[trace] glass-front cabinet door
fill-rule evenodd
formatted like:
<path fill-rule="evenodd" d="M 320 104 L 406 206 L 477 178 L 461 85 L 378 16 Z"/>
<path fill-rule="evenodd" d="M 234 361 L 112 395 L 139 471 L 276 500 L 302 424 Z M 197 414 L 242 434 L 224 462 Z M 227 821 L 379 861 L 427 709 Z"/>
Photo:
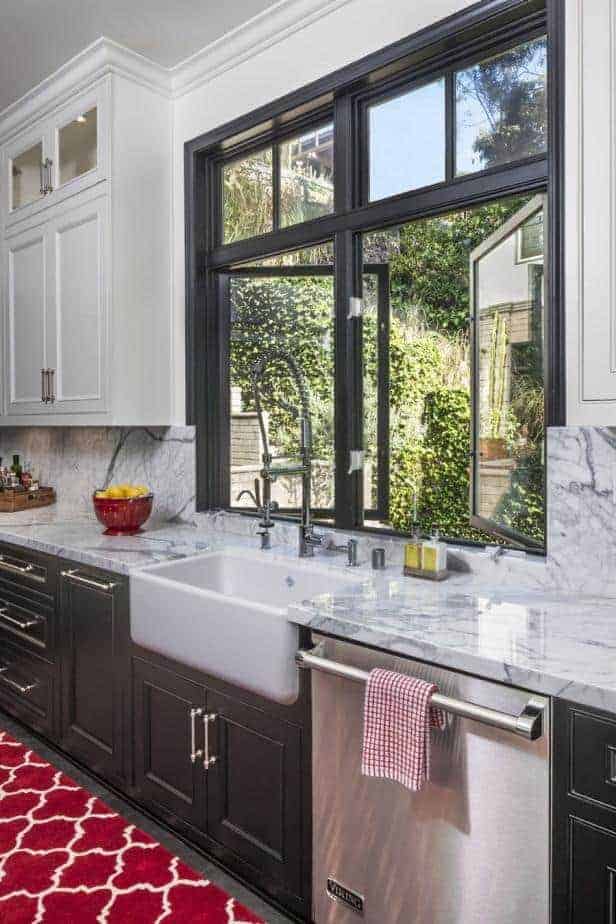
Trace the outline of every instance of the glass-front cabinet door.
<path fill-rule="evenodd" d="M 65 106 L 54 116 L 51 126 L 52 154 L 53 165 L 52 170 L 53 195 L 55 199 L 65 198 L 95 184 L 106 177 L 106 119 L 109 84 L 106 79 Z"/>
<path fill-rule="evenodd" d="M 56 177 L 58 186 L 62 186 L 96 169 L 98 165 L 98 108 L 94 106 L 84 112 L 81 112 L 69 121 L 57 128 L 57 164 Z"/>
<path fill-rule="evenodd" d="M 45 132 L 39 129 L 19 138 L 7 148 L 5 162 L 8 174 L 6 187 L 8 194 L 8 214 L 17 212 L 32 204 L 41 200 L 47 195 L 50 183 L 50 164 L 48 139 Z"/>
<path fill-rule="evenodd" d="M 75 99 L 10 143 L 4 150 L 4 158 L 7 194 L 6 198 L 7 226 L 17 224 L 27 217 L 60 202 L 105 179 L 107 175 L 107 141 L 105 132 L 109 84 L 106 77 L 98 85 Z"/>

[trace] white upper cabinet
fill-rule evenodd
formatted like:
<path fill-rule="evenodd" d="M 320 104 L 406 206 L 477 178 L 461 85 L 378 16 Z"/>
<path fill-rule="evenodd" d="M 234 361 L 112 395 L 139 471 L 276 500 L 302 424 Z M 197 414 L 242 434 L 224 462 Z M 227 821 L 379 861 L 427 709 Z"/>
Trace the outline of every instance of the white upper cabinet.
<path fill-rule="evenodd" d="M 2 184 L 2 360 L 0 423 L 15 425 L 167 425 L 179 422 L 173 417 L 178 385 L 173 373 L 171 255 L 171 104 L 168 96 L 142 74 L 132 77 L 101 66 L 100 48 L 89 87 L 81 69 L 76 76 L 79 91 L 67 84 L 65 72 L 60 79 L 62 91 L 49 98 L 53 85 L 45 84 L 48 104 L 41 113 L 30 98 L 22 120 L 14 108 L 0 123 L 1 158 L 8 184 Z"/>
<path fill-rule="evenodd" d="M 616 195 L 616 10 L 613 0 L 567 0 L 566 6 L 565 233 L 566 260 L 567 422 L 572 425 L 616 425 Z"/>
<path fill-rule="evenodd" d="M 4 157 L 4 171 L 8 178 L 5 197 L 6 227 L 10 228 L 67 198 L 105 179 L 107 175 L 108 147 L 108 115 L 111 78 L 105 78 L 89 91 L 81 94 L 69 103 L 56 109 L 51 116 L 37 121 L 35 126 L 29 128 L 6 147 Z"/>

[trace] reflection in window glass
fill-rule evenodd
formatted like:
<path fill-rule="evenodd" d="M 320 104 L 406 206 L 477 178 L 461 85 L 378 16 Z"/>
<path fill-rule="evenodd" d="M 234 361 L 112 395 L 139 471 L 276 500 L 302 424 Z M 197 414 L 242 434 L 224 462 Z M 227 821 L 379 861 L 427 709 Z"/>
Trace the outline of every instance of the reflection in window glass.
<path fill-rule="evenodd" d="M 312 502 L 315 509 L 334 510 L 334 304 L 333 247 L 324 245 L 317 249 L 284 255 L 286 265 L 266 264 L 272 275 L 245 267 L 230 277 L 230 285 L 231 497 L 231 506 L 252 507 L 254 502 L 248 495 L 238 496 L 243 489 L 253 491 L 262 467 L 263 444 L 255 408 L 251 378 L 252 365 L 268 351 L 281 351 L 292 355 L 307 379 L 313 428 Z M 261 381 L 260 391 L 270 452 L 280 463 L 298 464 L 299 424 L 296 412 L 298 401 L 297 389 L 285 363 L 273 359 Z M 301 476 L 291 475 L 278 478 L 272 486 L 272 498 L 278 502 L 282 510 L 299 511 L 301 500 Z"/>
<path fill-rule="evenodd" d="M 272 150 L 269 148 L 252 154 L 245 158 L 228 163 L 223 166 L 223 243 L 229 243 L 249 237 L 269 232 L 273 229 Z"/>
<path fill-rule="evenodd" d="M 494 541 L 469 525 L 471 419 L 470 292 L 470 257 L 473 250 L 497 232 L 529 199 L 515 197 L 363 235 L 365 309 L 363 323 L 365 480 L 364 499 L 366 523 L 408 532 L 416 521 L 425 534 L 435 525 L 449 538 Z M 539 539 L 543 536 L 543 482 L 540 468 L 543 440 L 543 384 L 537 351 L 540 345 L 541 309 L 535 309 L 542 264 L 518 264 L 515 233 L 496 264 L 487 264 L 481 278 L 486 302 L 501 319 L 494 353 L 499 359 L 488 374 L 482 366 L 482 390 L 492 381 L 490 399 L 498 434 L 482 472 L 484 489 L 482 514 Z M 380 265 L 387 269 L 385 298 L 380 290 L 374 270 Z M 482 339 L 490 350 L 493 322 L 489 319 Z M 509 333 L 503 341 L 502 324 L 506 322 L 515 333 Z M 384 439 L 389 444 L 384 464 L 382 451 Z M 503 360 L 507 366 L 506 383 L 501 374 Z M 533 456 L 532 479 L 526 460 Z"/>
<path fill-rule="evenodd" d="M 59 168 L 60 183 L 63 184 L 97 167 L 97 109 L 94 107 L 60 129 L 58 133 Z"/>
<path fill-rule="evenodd" d="M 445 82 L 441 79 L 384 102 L 369 107 L 369 197 L 372 201 L 443 181 L 445 177 Z"/>
<path fill-rule="evenodd" d="M 543 210 L 539 212 L 523 224 L 518 230 L 518 262 L 525 262 L 537 260 L 542 263 L 544 252 L 543 225 Z"/>
<path fill-rule="evenodd" d="M 543 254 L 537 256 L 537 229 L 542 227 L 542 209 L 525 220 L 521 227 L 502 234 L 498 232 L 474 255 L 477 317 L 479 396 L 477 486 L 475 504 L 478 515 L 544 543 L 544 487 L 544 265 Z M 536 253 L 532 261 L 519 262 L 518 249 L 526 231 Z"/>
<path fill-rule="evenodd" d="M 544 37 L 518 46 L 502 54 L 484 61 L 456 74 L 456 171 L 458 175 L 494 167 L 535 155 L 544 154 L 547 148 L 547 111 L 546 88 L 547 60 L 546 39 Z"/>
<path fill-rule="evenodd" d="M 334 201 L 333 123 L 314 129 L 299 137 L 287 141 L 280 145 L 280 225 L 283 227 L 307 221 L 329 214 L 333 211 Z"/>

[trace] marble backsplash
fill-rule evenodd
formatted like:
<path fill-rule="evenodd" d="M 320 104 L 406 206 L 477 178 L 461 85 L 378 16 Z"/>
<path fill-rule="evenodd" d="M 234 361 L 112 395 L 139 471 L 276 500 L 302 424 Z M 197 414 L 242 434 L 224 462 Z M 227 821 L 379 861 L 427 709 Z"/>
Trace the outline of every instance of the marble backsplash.
<path fill-rule="evenodd" d="M 581 589 L 591 593 L 615 595 L 616 588 L 616 427 L 561 427 L 548 430 L 547 476 L 548 546 L 547 564 L 551 581 L 561 588 L 576 591 Z"/>
<path fill-rule="evenodd" d="M 616 428 L 550 427 L 547 443 L 548 547 L 547 559 L 513 551 L 500 556 L 492 549 L 453 549 L 449 559 L 455 567 L 475 573 L 479 580 L 539 587 L 555 586 L 572 591 L 616 595 Z M 42 481 L 55 485 L 58 493 L 57 515 L 66 518 L 92 514 L 91 495 L 94 488 L 114 482 L 148 483 L 156 496 L 152 522 L 185 522 L 197 526 L 201 523 L 221 531 L 254 535 L 259 527 L 254 519 L 236 515 L 195 515 L 195 428 L 32 428 L 0 428 L 0 455 L 8 460 L 14 451 L 37 465 Z M 376 545 L 385 546 L 389 561 L 402 561 L 402 540 L 361 534 L 360 539 L 364 556 Z M 295 527 L 278 523 L 272 535 L 275 544 L 295 541 Z"/>
<path fill-rule="evenodd" d="M 191 518 L 195 509 L 195 432 L 193 427 L 159 428 L 110 428 L 80 427 L 68 428 L 35 427 L 31 428 L 0 428 L 0 452 L 5 464 L 10 464 L 13 453 L 19 453 L 23 460 L 32 461 L 42 483 L 54 485 L 57 492 L 57 513 L 66 517 L 92 515 L 91 495 L 94 489 L 113 483 L 127 482 L 148 485 L 155 494 L 155 503 L 152 520 L 168 522 Z"/>

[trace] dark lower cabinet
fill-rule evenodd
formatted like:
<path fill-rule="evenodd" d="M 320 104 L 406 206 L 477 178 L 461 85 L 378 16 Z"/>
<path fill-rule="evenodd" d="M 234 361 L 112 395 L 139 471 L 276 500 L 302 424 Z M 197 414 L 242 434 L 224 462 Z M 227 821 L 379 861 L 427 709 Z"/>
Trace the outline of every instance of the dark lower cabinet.
<path fill-rule="evenodd" d="M 115 575 L 84 567 L 75 568 L 67 563 L 61 568 L 59 602 L 59 628 L 61 659 L 60 743 L 65 750 L 92 769 L 113 782 L 122 782 L 127 776 L 124 742 L 129 740 L 130 716 L 127 708 L 126 695 L 129 667 L 128 589 L 126 580 Z"/>
<path fill-rule="evenodd" d="M 135 737 L 135 789 L 138 799 L 177 830 L 199 843 L 223 864 L 298 915 L 308 917 L 310 861 L 309 785 L 306 781 L 306 754 L 303 727 L 272 712 L 237 697 L 185 676 L 180 666 L 175 670 L 141 657 L 133 658 Z"/>
<path fill-rule="evenodd" d="M 0 546 L 0 707 L 48 737 L 71 756 L 136 801 L 233 872 L 300 919 L 310 920 L 311 862 L 310 714 L 309 677 L 302 676 L 298 701 L 290 706 L 278 705 L 134 646 L 130 637 L 129 586 L 127 577 L 33 553 L 31 562 L 21 551 Z"/>
<path fill-rule="evenodd" d="M 553 804 L 553 924 L 616 924 L 616 718 L 608 714 L 562 701 L 554 701 Z"/>
<path fill-rule="evenodd" d="M 301 769 L 302 765 L 301 732 L 299 728 L 219 693 L 208 692 L 207 706 L 210 719 L 209 742 L 210 757 L 215 761 L 207 772 L 207 829 L 210 836 L 297 894 L 301 886 Z"/>
<path fill-rule="evenodd" d="M 570 863 L 569 908 L 570 916 L 567 920 L 581 924 L 616 924 L 616 832 L 599 828 L 579 818 L 571 817 L 569 821 Z"/>
<path fill-rule="evenodd" d="M 202 749 L 196 746 L 201 737 L 200 723 L 205 702 L 205 688 L 173 672 L 140 659 L 134 659 L 133 670 L 135 720 L 135 784 L 141 799 L 160 814 L 171 820 L 175 817 L 197 828 L 203 827 L 205 812 L 205 778 L 202 761 Z"/>

